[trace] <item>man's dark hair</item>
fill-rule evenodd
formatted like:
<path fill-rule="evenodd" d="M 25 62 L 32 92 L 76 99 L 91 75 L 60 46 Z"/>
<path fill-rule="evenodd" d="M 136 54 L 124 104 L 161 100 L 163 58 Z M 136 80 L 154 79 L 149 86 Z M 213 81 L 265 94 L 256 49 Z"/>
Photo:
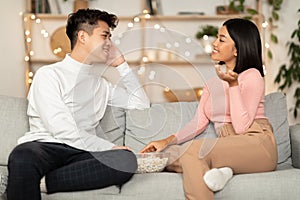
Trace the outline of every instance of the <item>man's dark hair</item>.
<path fill-rule="evenodd" d="M 111 29 L 113 29 L 117 26 L 118 22 L 118 19 L 116 15 L 107 13 L 107 12 L 94 9 L 79 9 L 77 12 L 69 14 L 66 29 L 66 33 L 71 43 L 71 49 L 73 49 L 77 41 L 77 35 L 80 30 L 86 31 L 89 35 L 93 32 L 94 28 L 98 27 L 98 20 L 106 22 Z"/>
<path fill-rule="evenodd" d="M 233 72 L 239 73 L 238 74 L 250 68 L 254 68 L 259 71 L 262 77 L 264 77 L 262 59 L 262 51 L 260 35 L 256 25 L 249 20 L 245 19 L 236 18 L 234 19 L 230 19 L 224 22 L 223 26 L 226 26 L 228 32 L 230 36 L 233 40 L 235 44 L 237 51 L 237 56 L 236 65 Z"/>

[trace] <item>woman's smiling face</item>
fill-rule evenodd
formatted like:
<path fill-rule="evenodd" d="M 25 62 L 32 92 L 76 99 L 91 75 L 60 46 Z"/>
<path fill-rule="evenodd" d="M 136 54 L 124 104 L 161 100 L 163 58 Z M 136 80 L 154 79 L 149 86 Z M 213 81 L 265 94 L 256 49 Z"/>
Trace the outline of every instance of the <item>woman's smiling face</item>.
<path fill-rule="evenodd" d="M 226 26 L 222 26 L 219 31 L 218 35 L 216 39 L 212 44 L 213 46 L 213 50 L 211 56 L 212 59 L 219 62 L 221 61 L 225 62 L 226 66 L 230 68 L 230 69 L 234 69 L 236 62 L 237 50 L 236 50 L 234 41 L 233 41 L 228 32 Z"/>

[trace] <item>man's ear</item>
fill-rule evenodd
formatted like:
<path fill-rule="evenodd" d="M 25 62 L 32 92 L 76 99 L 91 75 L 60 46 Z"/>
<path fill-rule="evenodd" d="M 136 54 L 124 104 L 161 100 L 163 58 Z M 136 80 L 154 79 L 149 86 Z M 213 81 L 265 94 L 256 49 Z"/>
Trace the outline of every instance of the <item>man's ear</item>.
<path fill-rule="evenodd" d="M 82 30 L 81 29 L 78 33 L 78 42 L 85 44 L 84 43 L 86 42 L 87 36 L 88 36 L 86 32 Z"/>

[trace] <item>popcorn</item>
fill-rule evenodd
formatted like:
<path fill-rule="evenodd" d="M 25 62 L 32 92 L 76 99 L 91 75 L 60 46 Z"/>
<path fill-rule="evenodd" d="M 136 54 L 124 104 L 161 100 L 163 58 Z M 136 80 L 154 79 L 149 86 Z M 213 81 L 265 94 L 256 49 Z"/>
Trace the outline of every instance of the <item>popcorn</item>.
<path fill-rule="evenodd" d="M 137 173 L 145 173 L 162 172 L 165 167 L 167 163 L 168 159 L 168 155 L 163 153 L 147 153 L 145 154 L 136 154 L 137 158 L 138 168 L 136 172 Z"/>

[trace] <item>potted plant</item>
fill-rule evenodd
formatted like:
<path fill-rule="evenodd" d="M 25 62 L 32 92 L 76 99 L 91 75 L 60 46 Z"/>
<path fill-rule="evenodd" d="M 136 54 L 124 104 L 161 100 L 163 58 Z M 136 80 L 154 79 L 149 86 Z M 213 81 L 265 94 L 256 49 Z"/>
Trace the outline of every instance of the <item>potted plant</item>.
<path fill-rule="evenodd" d="M 211 25 L 203 25 L 205 26 L 201 26 L 197 32 L 196 34 L 196 38 L 198 39 L 202 39 L 204 35 L 216 37 L 218 33 L 218 27 Z"/>
<path fill-rule="evenodd" d="M 282 91 L 286 90 L 292 87 L 292 86 L 299 85 L 300 83 L 300 20 L 299 18 L 297 25 L 297 26 L 291 35 L 291 40 L 287 43 L 288 47 L 289 65 L 285 64 L 281 66 L 277 75 L 274 82 L 278 84 L 279 84 L 279 89 Z M 299 86 L 295 88 L 294 93 L 295 105 L 289 110 L 293 111 L 294 117 L 297 118 L 298 112 L 300 108 L 300 86 Z M 300 14 L 300 9 L 298 9 L 298 13 Z"/>
<path fill-rule="evenodd" d="M 218 33 L 218 27 L 211 25 L 205 25 L 200 27 L 195 36 L 196 36 L 197 39 L 199 39 L 203 47 L 205 52 L 209 54 L 212 52 L 212 45 L 211 45 L 213 41 L 216 37 Z"/>
<path fill-rule="evenodd" d="M 251 15 L 253 15 L 258 14 L 257 10 L 250 8 L 245 7 L 244 2 L 245 4 L 245 0 L 230 0 L 228 5 L 225 5 L 217 6 L 216 11 L 217 14 L 234 14 L 247 13 Z"/>

